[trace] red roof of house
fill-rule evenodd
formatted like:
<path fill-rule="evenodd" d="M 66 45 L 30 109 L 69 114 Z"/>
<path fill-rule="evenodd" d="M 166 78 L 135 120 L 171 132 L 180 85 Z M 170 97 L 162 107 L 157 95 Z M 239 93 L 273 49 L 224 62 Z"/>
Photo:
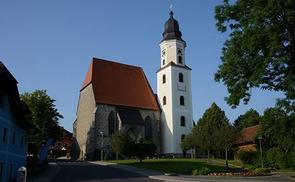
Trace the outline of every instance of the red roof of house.
<path fill-rule="evenodd" d="M 253 142 L 255 141 L 255 137 L 259 129 L 259 125 L 256 125 L 252 126 L 245 128 L 241 130 L 241 141 L 238 143 L 244 143 Z"/>
<path fill-rule="evenodd" d="M 90 84 L 92 84 L 95 99 L 97 103 L 131 107 L 148 109 L 155 110 L 160 110 L 156 99 L 142 68 L 138 67 L 95 58 L 94 57 L 91 63 L 82 87 L 80 91 L 81 91 Z"/>

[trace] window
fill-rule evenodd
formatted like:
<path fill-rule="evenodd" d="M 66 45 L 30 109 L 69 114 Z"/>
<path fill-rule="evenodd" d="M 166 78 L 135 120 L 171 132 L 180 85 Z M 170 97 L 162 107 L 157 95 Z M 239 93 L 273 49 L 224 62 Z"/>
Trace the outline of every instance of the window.
<path fill-rule="evenodd" d="M 166 76 L 165 73 L 162 77 L 162 83 L 166 83 Z"/>
<path fill-rule="evenodd" d="M 166 96 L 164 96 L 163 99 L 163 105 L 166 105 Z"/>
<path fill-rule="evenodd" d="M 13 133 L 12 140 L 12 144 L 15 145 L 16 139 L 16 135 L 14 131 Z"/>
<path fill-rule="evenodd" d="M 7 128 L 4 128 L 3 133 L 3 143 L 6 143 L 7 141 Z"/>
<path fill-rule="evenodd" d="M 10 164 L 9 171 L 9 180 L 12 180 L 13 176 L 13 164 Z"/>
<path fill-rule="evenodd" d="M 24 136 L 21 136 L 21 138 L 20 147 L 23 148 L 24 142 Z"/>
<path fill-rule="evenodd" d="M 181 142 L 185 139 L 185 135 L 183 133 L 181 136 Z"/>
<path fill-rule="evenodd" d="M 108 119 L 109 127 L 109 135 L 112 135 L 115 131 L 116 133 L 117 128 L 118 128 L 114 112 L 112 111 L 109 115 Z"/>
<path fill-rule="evenodd" d="M 179 73 L 179 82 L 183 82 L 183 74 L 181 73 Z"/>
<path fill-rule="evenodd" d="M 165 65 L 165 59 L 163 59 L 163 65 Z"/>
<path fill-rule="evenodd" d="M 178 56 L 178 63 L 181 64 L 182 64 L 182 57 L 180 56 Z"/>
<path fill-rule="evenodd" d="M 183 116 L 182 115 L 180 121 L 181 119 L 181 126 L 185 126 L 185 117 Z"/>
<path fill-rule="evenodd" d="M 0 162 L 0 181 L 2 181 L 3 171 L 3 162 Z"/>
<path fill-rule="evenodd" d="M 0 109 L 4 109 L 4 98 L 1 94 L 0 97 Z"/>
<path fill-rule="evenodd" d="M 152 138 L 152 121 L 150 117 L 148 115 L 145 120 L 145 139 L 150 140 L 152 140 L 153 136 Z"/>
<path fill-rule="evenodd" d="M 180 105 L 185 105 L 184 102 L 184 97 L 182 96 L 180 96 Z"/>

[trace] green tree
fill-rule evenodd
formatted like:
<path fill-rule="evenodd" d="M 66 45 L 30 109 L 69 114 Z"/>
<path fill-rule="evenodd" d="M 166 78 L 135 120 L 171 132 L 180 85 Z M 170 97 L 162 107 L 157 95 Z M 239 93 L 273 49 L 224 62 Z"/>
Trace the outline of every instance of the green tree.
<path fill-rule="evenodd" d="M 210 108 L 206 110 L 202 117 L 198 122 L 193 131 L 194 140 L 196 140 L 199 147 L 207 152 L 208 161 L 210 158 L 210 150 L 227 150 L 226 144 L 228 139 L 228 133 L 224 133 L 230 130 L 227 129 L 230 127 L 229 121 L 225 115 L 224 111 L 223 111 L 214 103 L 213 103 Z"/>
<path fill-rule="evenodd" d="M 224 82 L 228 89 L 229 95 L 226 100 L 229 105 L 235 107 L 239 104 L 241 99 L 246 103 L 249 101 L 252 88 L 259 88 L 277 91 L 281 91 L 285 94 L 285 98 L 278 103 L 282 106 L 285 106 L 286 110 L 294 112 L 295 104 L 295 25 L 295 0 L 238 0 L 230 4 L 228 0 L 224 0 L 222 4 L 215 7 L 215 14 L 216 24 L 218 31 L 224 32 L 228 30 L 230 31 L 229 37 L 224 44 L 221 58 L 222 62 L 215 76 L 215 80 Z"/>
<path fill-rule="evenodd" d="M 51 98 L 47 94 L 45 90 L 36 90 L 31 93 L 25 93 L 21 95 L 21 99 L 26 103 L 30 112 L 26 116 L 26 120 L 29 121 L 30 128 L 29 135 L 29 143 L 33 144 L 38 148 L 49 138 L 55 139 L 61 135 L 60 127 L 58 124 L 59 119 L 63 117 L 62 116 L 55 107 L 54 102 L 56 101 Z"/>
<path fill-rule="evenodd" d="M 260 134 L 265 142 L 263 147 L 270 148 L 277 148 L 285 152 L 286 154 L 291 151 L 295 151 L 295 121 L 295 117 L 292 115 L 290 116 L 286 114 L 286 112 L 278 108 L 270 108 L 265 110 L 260 127 Z"/>
<path fill-rule="evenodd" d="M 156 146 L 152 141 L 148 140 L 146 140 L 142 138 L 142 139 L 138 140 L 140 141 L 136 143 L 134 142 L 132 142 L 128 145 L 129 149 L 129 154 L 130 156 L 134 156 L 139 159 L 139 160 L 141 164 L 144 158 L 145 160 L 145 157 L 152 156 L 154 155 L 157 147 Z"/>
<path fill-rule="evenodd" d="M 127 138 L 126 140 L 126 135 L 123 134 L 119 132 L 118 132 L 112 135 L 112 137 L 111 146 L 112 144 L 112 149 L 115 153 L 116 154 L 116 158 L 118 161 L 119 154 L 123 154 L 124 150 L 125 145 L 126 147 Z"/>
<path fill-rule="evenodd" d="M 234 122 L 234 126 L 239 129 L 245 128 L 251 126 L 259 124 L 259 123 L 261 119 L 259 114 L 256 110 L 252 109 L 248 110 L 245 114 L 239 116 Z"/>

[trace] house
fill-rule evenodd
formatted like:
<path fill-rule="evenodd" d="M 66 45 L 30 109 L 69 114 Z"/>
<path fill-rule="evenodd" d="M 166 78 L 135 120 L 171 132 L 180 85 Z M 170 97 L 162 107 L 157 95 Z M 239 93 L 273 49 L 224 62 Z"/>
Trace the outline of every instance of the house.
<path fill-rule="evenodd" d="M 242 151 L 256 151 L 256 143 L 255 139 L 257 134 L 259 130 L 259 125 L 255 125 L 253 126 L 247 127 L 242 129 L 240 133 L 241 133 L 241 137 L 240 138 L 235 144 L 238 148 L 238 153 Z"/>
<path fill-rule="evenodd" d="M 72 141 L 73 141 L 72 137 L 72 133 L 68 131 L 62 127 L 61 128 L 60 127 L 62 135 L 55 141 L 54 145 L 50 150 L 50 158 L 55 159 L 62 156 L 67 156 L 65 157 L 70 158 L 72 145 Z"/>
<path fill-rule="evenodd" d="M 21 102 L 17 86 L 17 81 L 0 60 L 0 138 L 0 181 L 10 181 L 16 179 L 16 173 L 18 168 L 26 165 L 27 145 L 26 139 L 27 137 L 27 131 L 28 127 L 25 121 L 23 103 Z"/>
<path fill-rule="evenodd" d="M 137 66 L 124 64 L 108 60 L 93 58 L 80 91 L 76 119 L 73 125 L 75 149 L 79 151 L 78 158 L 83 159 L 93 159 L 98 157 L 101 150 L 109 155 L 112 155 L 111 142 L 111 135 L 119 130 L 135 140 L 142 138 L 152 140 L 157 147 L 157 153 L 167 155 L 182 156 L 181 141 L 191 132 L 193 125 L 193 117 L 191 85 L 191 68 L 187 67 L 185 56 L 185 49 L 187 45 L 183 39 L 177 20 L 175 20 L 171 10 L 169 19 L 165 23 L 164 28 L 163 37 L 160 43 L 160 59 L 159 64 L 160 68 L 157 71 L 157 94 L 154 93 L 142 68 Z"/>

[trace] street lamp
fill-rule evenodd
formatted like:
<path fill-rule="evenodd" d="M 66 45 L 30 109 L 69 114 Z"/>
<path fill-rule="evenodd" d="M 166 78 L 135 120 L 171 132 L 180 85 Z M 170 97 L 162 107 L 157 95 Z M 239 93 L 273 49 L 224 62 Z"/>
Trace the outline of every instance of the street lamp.
<path fill-rule="evenodd" d="M 262 168 L 263 168 L 263 164 L 262 153 L 262 148 L 261 144 L 262 138 L 260 135 L 258 138 L 259 141 L 260 153 L 261 167 Z"/>
<path fill-rule="evenodd" d="M 104 132 L 102 131 L 100 132 L 101 138 L 101 161 L 103 161 L 103 146 L 104 148 L 103 144 L 104 146 L 103 140 L 103 136 Z"/>

